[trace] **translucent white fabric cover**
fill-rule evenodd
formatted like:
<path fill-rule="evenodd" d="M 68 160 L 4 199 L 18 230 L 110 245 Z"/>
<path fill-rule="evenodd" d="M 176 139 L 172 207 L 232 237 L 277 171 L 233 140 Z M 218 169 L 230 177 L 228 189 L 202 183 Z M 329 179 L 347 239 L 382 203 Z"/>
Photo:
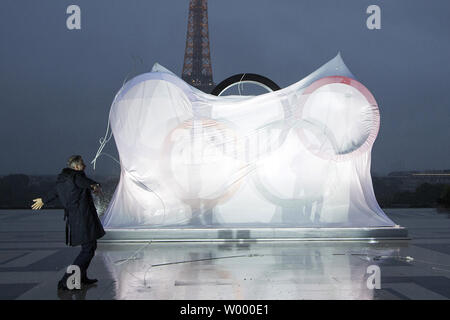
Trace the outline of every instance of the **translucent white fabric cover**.
<path fill-rule="evenodd" d="M 256 96 L 215 96 L 204 93 L 189 85 L 167 69 L 157 64 L 150 73 L 141 74 L 126 83 L 118 93 L 111 107 L 109 119 L 120 157 L 121 170 L 120 181 L 103 218 L 105 228 L 193 227 L 206 226 L 235 227 L 366 227 L 395 226 L 379 206 L 374 195 L 370 173 L 371 149 L 378 132 L 380 122 L 378 106 L 372 94 L 354 78 L 339 55 L 302 80 L 278 91 Z"/>

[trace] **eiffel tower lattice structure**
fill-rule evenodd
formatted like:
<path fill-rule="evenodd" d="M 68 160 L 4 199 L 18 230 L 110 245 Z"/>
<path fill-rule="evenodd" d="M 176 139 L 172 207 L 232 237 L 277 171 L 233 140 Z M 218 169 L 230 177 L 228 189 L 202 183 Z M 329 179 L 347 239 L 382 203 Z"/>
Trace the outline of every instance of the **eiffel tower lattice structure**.
<path fill-rule="evenodd" d="M 190 0 L 189 7 L 188 21 L 185 52 L 182 74 L 182 79 L 191 85 L 207 93 L 211 92 L 215 86 L 213 82 L 210 52 L 208 25 L 207 0 Z"/>

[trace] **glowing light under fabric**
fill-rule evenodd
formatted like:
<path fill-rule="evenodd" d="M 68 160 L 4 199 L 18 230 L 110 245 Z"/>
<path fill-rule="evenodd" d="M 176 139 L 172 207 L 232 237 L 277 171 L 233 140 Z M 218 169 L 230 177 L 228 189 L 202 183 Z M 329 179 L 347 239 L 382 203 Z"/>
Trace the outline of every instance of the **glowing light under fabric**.
<path fill-rule="evenodd" d="M 370 173 L 371 149 L 379 129 L 379 111 L 375 100 L 367 88 L 356 81 L 339 55 L 305 78 L 283 89 L 256 96 L 213 96 L 197 90 L 157 63 L 151 72 L 140 75 L 127 82 L 118 93 L 111 107 L 109 121 L 120 156 L 121 172 L 120 181 L 102 220 L 106 228 L 146 228 L 172 226 L 240 226 L 345 227 L 394 226 L 393 222 L 383 213 L 374 196 Z"/>

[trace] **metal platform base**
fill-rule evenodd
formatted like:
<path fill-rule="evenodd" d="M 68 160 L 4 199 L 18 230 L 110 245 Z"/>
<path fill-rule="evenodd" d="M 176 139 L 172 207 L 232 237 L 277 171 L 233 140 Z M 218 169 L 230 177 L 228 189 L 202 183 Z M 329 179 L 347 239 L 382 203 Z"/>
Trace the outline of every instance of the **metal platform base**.
<path fill-rule="evenodd" d="M 375 227 L 373 228 L 177 228 L 143 229 L 106 229 L 106 235 L 97 241 L 106 243 L 109 242 L 164 242 L 197 242 L 201 241 L 210 242 L 227 242 L 231 241 L 246 242 L 275 241 L 360 241 L 383 240 L 408 240 L 408 229 L 401 227 Z"/>

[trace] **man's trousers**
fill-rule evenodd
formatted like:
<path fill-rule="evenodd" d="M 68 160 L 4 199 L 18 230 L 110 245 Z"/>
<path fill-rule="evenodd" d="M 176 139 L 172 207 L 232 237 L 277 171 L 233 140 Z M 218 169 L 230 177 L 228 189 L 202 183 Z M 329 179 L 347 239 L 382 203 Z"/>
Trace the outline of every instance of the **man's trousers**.
<path fill-rule="evenodd" d="M 89 242 L 81 244 L 81 251 L 78 256 L 74 259 L 73 265 L 77 265 L 80 269 L 81 281 L 85 280 L 87 277 L 87 270 L 91 261 L 95 254 L 95 251 L 97 247 L 97 242 L 98 241 L 94 240 Z M 67 279 L 71 274 L 70 274 L 66 272 L 61 280 L 65 282 Z"/>

